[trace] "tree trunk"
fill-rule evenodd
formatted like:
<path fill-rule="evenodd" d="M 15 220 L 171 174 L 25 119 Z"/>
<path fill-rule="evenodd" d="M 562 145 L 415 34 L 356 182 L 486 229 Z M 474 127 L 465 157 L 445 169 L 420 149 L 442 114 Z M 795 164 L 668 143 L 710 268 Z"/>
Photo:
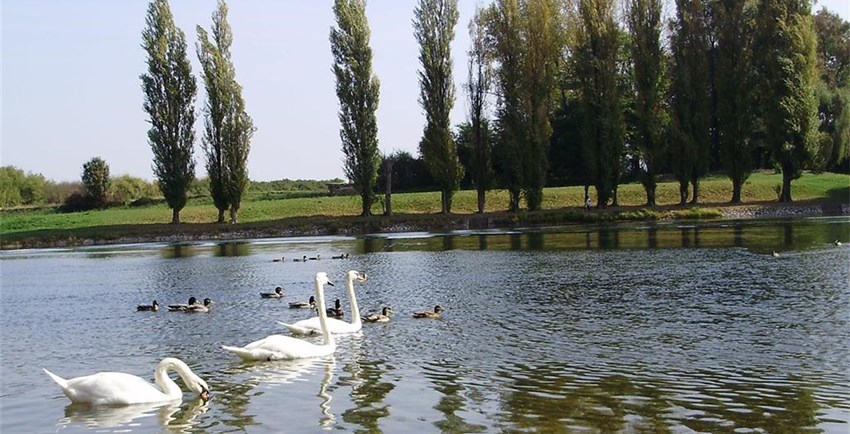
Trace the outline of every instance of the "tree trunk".
<path fill-rule="evenodd" d="M 652 184 L 653 185 L 649 185 L 645 186 L 646 193 L 647 197 L 647 200 L 646 205 L 652 207 L 656 206 L 656 185 Z"/>
<path fill-rule="evenodd" d="M 612 192 L 612 206 L 614 206 L 614 207 L 618 206 L 618 189 L 616 184 Z"/>
<path fill-rule="evenodd" d="M 238 207 L 231 205 L 230 210 L 230 224 L 234 224 L 238 223 L 237 217 L 238 213 Z"/>
<path fill-rule="evenodd" d="M 679 205 L 684 205 L 687 203 L 688 193 L 688 183 L 687 181 L 683 182 L 679 181 L 679 186 L 680 200 Z"/>
<path fill-rule="evenodd" d="M 519 212 L 520 208 L 520 195 L 519 191 L 509 191 L 509 212 L 515 212 L 513 213 Z"/>
<path fill-rule="evenodd" d="M 699 189 L 699 179 L 696 177 L 692 179 L 693 193 L 692 199 L 690 203 L 694 205 L 698 204 L 699 202 L 698 187 Z"/>
<path fill-rule="evenodd" d="M 175 208 L 176 209 L 172 209 L 172 219 L 171 224 L 178 224 L 180 223 L 180 219 L 179 216 L 180 210 Z"/>
<path fill-rule="evenodd" d="M 483 188 L 479 188 L 477 191 L 477 195 L 478 213 L 481 214 L 485 212 L 485 202 L 486 192 Z"/>
<path fill-rule="evenodd" d="M 392 205 L 391 201 L 392 191 L 392 176 L 393 158 L 385 158 L 385 176 L 386 180 L 385 189 L 385 207 L 384 216 L 392 216 Z"/>
<path fill-rule="evenodd" d="M 449 215 L 451 206 L 450 199 L 450 192 L 445 190 L 441 192 L 441 202 L 442 208 L 441 213 L 445 215 Z"/>
<path fill-rule="evenodd" d="M 225 222 L 225 209 L 221 208 L 219 209 L 218 210 L 218 219 L 216 223 L 218 223 L 220 224 Z"/>
<path fill-rule="evenodd" d="M 362 212 L 360 216 L 367 217 L 371 216 L 371 195 L 369 192 L 361 193 L 362 205 Z"/>
<path fill-rule="evenodd" d="M 732 179 L 733 187 L 732 198 L 730 202 L 736 204 L 741 203 L 741 196 L 742 184 L 740 180 L 735 178 L 736 179 Z"/>
<path fill-rule="evenodd" d="M 792 202 L 791 191 L 792 171 L 783 164 L 783 169 L 782 174 L 783 178 L 783 182 L 780 200 L 780 202 Z"/>

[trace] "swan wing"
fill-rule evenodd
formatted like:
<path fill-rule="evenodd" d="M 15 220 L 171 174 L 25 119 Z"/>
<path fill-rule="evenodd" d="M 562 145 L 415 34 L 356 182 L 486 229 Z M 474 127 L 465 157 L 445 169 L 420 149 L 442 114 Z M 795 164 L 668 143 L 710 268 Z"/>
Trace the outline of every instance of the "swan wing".
<path fill-rule="evenodd" d="M 168 401 L 179 399 L 181 397 L 169 397 L 149 382 L 134 375 L 116 372 L 102 372 L 90 375 L 65 380 L 44 369 L 60 386 L 64 394 L 74 403 L 83 403 L 97 405 L 122 405 Z"/>
<path fill-rule="evenodd" d="M 299 321 L 293 324 L 279 323 L 290 330 L 292 333 L 300 335 L 317 335 L 321 334 L 321 325 L 318 317 L 313 317 L 308 319 Z M 333 334 L 345 334 L 354 333 L 362 329 L 362 324 L 358 323 L 353 324 L 348 322 L 333 318 L 327 318 L 326 323 L 329 331 Z"/>
<path fill-rule="evenodd" d="M 222 346 L 222 348 L 235 354 L 245 360 L 283 360 L 316 357 L 328 355 L 333 353 L 335 349 L 335 345 L 318 345 L 299 339 L 288 336 L 280 335 L 271 335 L 240 348 L 238 347 Z"/>

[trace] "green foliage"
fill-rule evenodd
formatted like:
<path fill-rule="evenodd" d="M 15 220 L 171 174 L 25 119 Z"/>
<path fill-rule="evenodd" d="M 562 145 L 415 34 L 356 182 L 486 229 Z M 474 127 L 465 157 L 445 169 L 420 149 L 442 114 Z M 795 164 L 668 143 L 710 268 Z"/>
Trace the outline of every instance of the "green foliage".
<path fill-rule="evenodd" d="M 817 139 L 817 103 L 814 92 L 814 86 L 817 75 L 816 37 L 810 14 L 810 4 L 806 1 L 764 0 L 759 4 L 757 16 L 757 33 L 754 51 L 759 74 L 762 115 L 765 129 L 765 142 L 775 161 L 782 169 L 783 179 L 781 201 L 791 202 L 791 180 L 798 178 L 803 168 L 816 153 Z"/>
<path fill-rule="evenodd" d="M 154 156 L 154 171 L 159 187 L 172 211 L 172 223 L 180 223 L 180 211 L 186 204 L 188 186 L 194 178 L 195 164 L 193 157 L 194 133 L 194 101 L 196 93 L 196 84 L 187 55 L 185 34 L 176 26 L 167 0 L 152 0 L 148 7 L 145 29 L 142 34 L 142 45 L 147 55 L 147 73 L 140 76 L 144 95 L 143 108 L 148 115 L 151 126 L 148 132 L 148 140 Z"/>
<path fill-rule="evenodd" d="M 818 60 L 822 80 L 831 88 L 850 86 L 850 22 L 843 20 L 838 14 L 828 11 L 824 6 L 813 16 L 818 41 L 817 48 Z"/>
<path fill-rule="evenodd" d="M 13 207 L 21 205 L 36 205 L 45 203 L 47 192 L 47 182 L 41 174 L 26 173 L 22 170 L 13 166 L 4 166 L 0 168 L 0 207 Z"/>
<path fill-rule="evenodd" d="M 209 192 L 218 211 L 218 222 L 223 223 L 225 209 L 230 208 L 231 223 L 235 223 L 244 192 L 248 186 L 247 159 L 250 149 L 250 141 L 255 131 L 251 117 L 245 111 L 245 104 L 241 94 L 241 87 L 236 81 L 230 51 L 233 37 L 227 18 L 228 9 L 224 1 L 220 0 L 217 11 L 213 13 L 212 40 L 202 27 L 197 27 L 199 41 L 197 45 L 198 56 L 203 70 L 203 76 L 206 88 L 207 102 L 204 108 L 205 118 L 202 142 L 206 158 L 206 166 L 209 179 Z"/>
<path fill-rule="evenodd" d="M 106 197 L 110 184 L 110 173 L 108 164 L 102 159 L 98 157 L 94 157 L 83 165 L 83 168 L 81 181 L 86 194 L 92 201 L 95 206 L 100 206 L 104 205 L 106 201 Z"/>
<path fill-rule="evenodd" d="M 142 179 L 125 174 L 114 178 L 111 180 L 107 195 L 111 201 L 127 205 L 141 198 L 152 198 L 162 196 L 156 185 Z"/>
<path fill-rule="evenodd" d="M 330 34 L 331 48 L 334 60 L 333 69 L 336 80 L 336 93 L 340 103 L 339 119 L 341 126 L 340 137 L 345 158 L 344 169 L 347 178 L 352 182 L 362 201 L 362 215 L 366 216 L 370 215 L 380 159 L 378 147 L 376 112 L 379 100 L 379 82 L 372 72 L 372 51 L 369 45 L 370 32 L 365 10 L 365 0 L 335 0 L 333 8 L 337 26 L 332 28 Z"/>
<path fill-rule="evenodd" d="M 451 213 L 451 199 L 463 175 L 450 125 L 449 115 L 454 104 L 455 90 L 452 72 L 451 43 L 455 36 L 454 29 L 458 19 L 457 0 L 420 0 L 414 11 L 414 36 L 419 44 L 421 69 L 418 73 L 420 88 L 420 102 L 426 115 L 426 123 L 419 149 L 431 174 L 440 185 L 442 214 Z"/>

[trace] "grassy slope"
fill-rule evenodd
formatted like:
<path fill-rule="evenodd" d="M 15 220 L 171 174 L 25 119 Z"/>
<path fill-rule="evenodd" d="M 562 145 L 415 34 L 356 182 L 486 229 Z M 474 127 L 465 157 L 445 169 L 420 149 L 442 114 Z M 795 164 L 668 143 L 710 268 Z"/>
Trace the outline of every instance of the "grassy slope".
<path fill-rule="evenodd" d="M 27 233 L 38 236 L 37 231 L 51 231 L 104 226 L 163 224 L 169 223 L 171 214 L 164 204 L 139 208 L 117 208 L 79 213 L 59 214 L 45 210 L 0 212 L 0 235 L 8 236 L 15 234 L 23 236 Z M 242 223 L 263 222 L 295 217 L 325 216 L 330 217 L 359 215 L 360 199 L 356 196 L 343 197 L 321 197 L 272 200 L 255 200 L 243 203 L 239 216 Z M 830 173 L 818 174 L 807 173 L 792 183 L 792 194 L 795 200 L 808 200 L 819 199 L 845 203 L 850 202 L 850 176 Z M 399 214 L 431 214 L 439 212 L 440 197 L 438 192 L 393 194 L 393 212 Z M 781 175 L 770 173 L 755 173 L 747 182 L 743 190 L 744 203 L 776 201 L 777 196 L 774 188 L 781 183 Z M 543 208 L 548 210 L 581 206 L 583 202 L 583 187 L 559 187 L 545 189 Z M 704 204 L 725 204 L 731 196 L 731 184 L 726 177 L 714 176 L 701 182 L 701 199 Z M 217 212 L 208 199 L 191 200 L 181 213 L 183 223 L 207 223 L 215 221 Z M 622 206 L 641 206 L 645 201 L 645 195 L 641 184 L 628 184 L 619 187 L 619 201 Z M 453 212 L 459 214 L 473 213 L 476 208 L 476 196 L 474 191 L 460 191 L 454 197 Z M 678 201 L 678 187 L 674 182 L 659 183 L 657 199 L 659 205 L 675 205 Z M 487 211 L 504 211 L 508 204 L 508 196 L 506 191 L 493 191 L 487 195 Z M 380 204 L 376 204 L 372 211 L 378 215 L 383 211 Z"/>

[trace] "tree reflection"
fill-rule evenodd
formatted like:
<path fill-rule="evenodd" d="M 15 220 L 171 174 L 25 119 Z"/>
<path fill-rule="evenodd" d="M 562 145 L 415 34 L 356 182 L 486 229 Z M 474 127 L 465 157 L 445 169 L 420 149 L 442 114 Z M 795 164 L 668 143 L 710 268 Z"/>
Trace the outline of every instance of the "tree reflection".
<path fill-rule="evenodd" d="M 184 244 L 178 243 L 176 244 L 172 244 L 165 247 L 160 250 L 160 256 L 165 259 L 173 259 L 193 257 L 197 255 L 198 253 L 194 246 L 189 244 Z"/>
<path fill-rule="evenodd" d="M 247 256 L 251 254 L 251 243 L 245 242 L 224 242 L 216 244 L 213 250 L 213 255 L 216 257 L 232 257 Z"/>
<path fill-rule="evenodd" d="M 463 417 L 457 414 L 466 410 L 465 398 L 461 394 L 466 388 L 462 379 L 459 375 L 463 368 L 460 364 L 445 360 L 434 360 L 425 365 L 425 375 L 434 385 L 434 389 L 441 393 L 441 397 L 435 408 L 444 415 L 444 419 L 434 423 L 443 433 L 462 433 L 485 432 L 487 427 L 467 423 Z"/>
<path fill-rule="evenodd" d="M 383 404 L 387 396 L 396 386 L 391 382 L 383 381 L 383 377 L 395 368 L 382 361 L 368 361 L 363 356 L 358 356 L 343 369 L 350 375 L 348 377 L 339 379 L 341 383 L 350 383 L 351 389 L 351 399 L 357 405 L 343 412 L 342 417 L 344 421 L 363 427 L 365 432 L 381 432 L 379 425 L 379 420 L 390 415 L 390 404 Z"/>

